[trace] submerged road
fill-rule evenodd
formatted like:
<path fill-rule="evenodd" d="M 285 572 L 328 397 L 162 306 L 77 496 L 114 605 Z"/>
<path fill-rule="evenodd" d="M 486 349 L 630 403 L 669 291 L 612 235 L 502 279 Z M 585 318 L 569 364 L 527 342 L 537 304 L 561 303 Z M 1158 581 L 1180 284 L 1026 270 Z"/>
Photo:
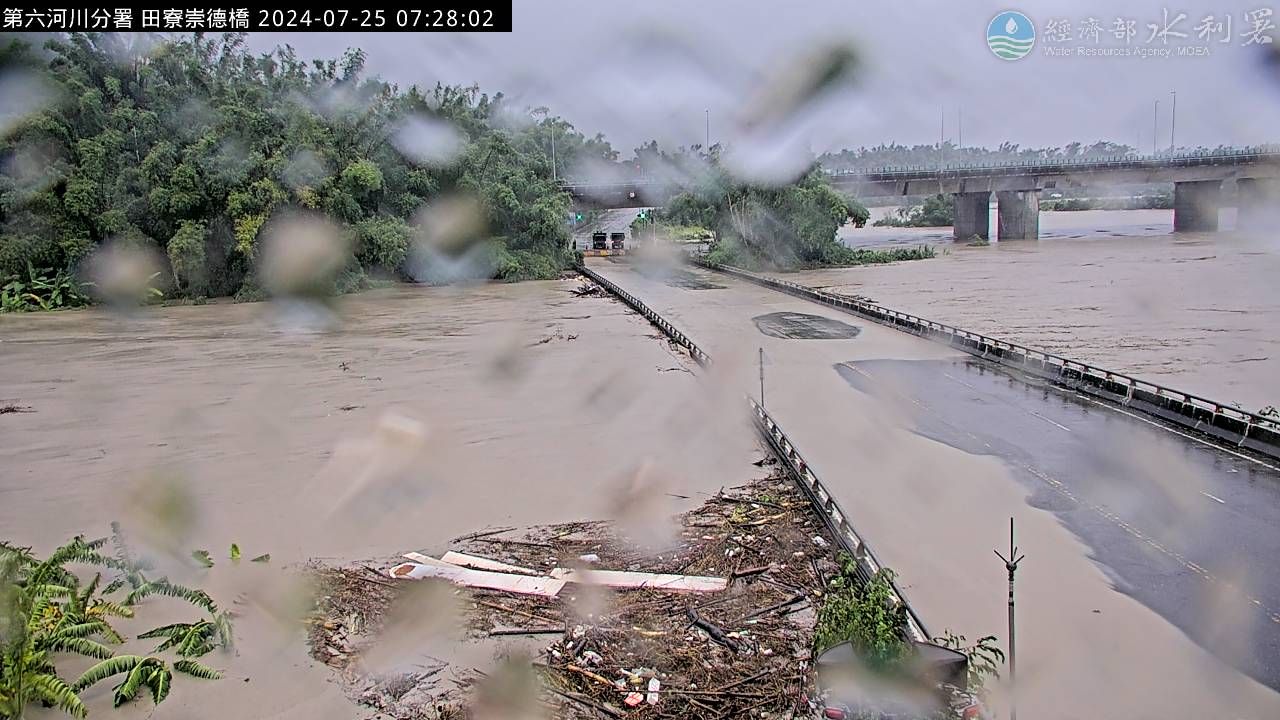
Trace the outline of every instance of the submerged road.
<path fill-rule="evenodd" d="M 1280 718 L 1280 572 L 1280 471 L 1188 438 L 1058 388 L 1028 383 L 945 347 L 821 306 L 700 269 L 635 265 L 601 258 L 590 265 L 664 315 L 713 356 L 712 384 L 728 407 L 744 393 L 759 394 L 758 348 L 764 348 L 765 404 L 846 510 L 881 559 L 898 572 L 906 595 L 933 631 L 1006 638 L 1004 569 L 991 550 L 1007 545 L 1008 517 L 1016 517 L 1019 545 L 1028 557 L 1018 575 L 1019 709 L 1029 717 L 1168 717 L 1180 715 L 1251 718 Z"/>

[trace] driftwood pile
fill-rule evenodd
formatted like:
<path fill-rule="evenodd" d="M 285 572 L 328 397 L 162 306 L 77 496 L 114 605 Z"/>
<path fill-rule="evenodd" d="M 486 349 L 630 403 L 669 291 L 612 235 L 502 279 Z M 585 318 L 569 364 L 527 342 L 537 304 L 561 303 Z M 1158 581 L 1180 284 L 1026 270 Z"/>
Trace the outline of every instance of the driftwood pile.
<path fill-rule="evenodd" d="M 785 478 L 773 475 L 727 492 L 723 490 L 680 517 L 680 536 L 673 546 L 661 550 L 637 548 L 606 523 L 594 522 L 538 527 L 520 534 L 513 528 L 490 529 L 456 539 L 450 549 L 542 571 L 557 566 L 727 577 L 727 590 L 707 593 L 679 593 L 646 589 L 616 591 L 594 586 L 569 584 L 554 598 L 466 588 L 451 590 L 465 598 L 467 637 L 476 642 L 534 642 L 538 652 L 523 662 L 539 680 L 539 698 L 532 716 L 574 718 L 716 718 L 809 716 L 813 684 L 811 658 L 813 624 L 827 579 L 838 571 L 830 536 L 801 493 Z M 351 696 L 391 717 L 474 717 L 475 685 L 489 674 L 476 668 L 425 668 L 392 677 L 375 677 L 362 670 L 361 655 L 375 640 L 381 619 L 398 594 L 418 580 L 395 580 L 375 572 L 372 564 L 352 569 L 315 568 L 323 596 L 311 625 L 312 656 L 339 669 Z"/>

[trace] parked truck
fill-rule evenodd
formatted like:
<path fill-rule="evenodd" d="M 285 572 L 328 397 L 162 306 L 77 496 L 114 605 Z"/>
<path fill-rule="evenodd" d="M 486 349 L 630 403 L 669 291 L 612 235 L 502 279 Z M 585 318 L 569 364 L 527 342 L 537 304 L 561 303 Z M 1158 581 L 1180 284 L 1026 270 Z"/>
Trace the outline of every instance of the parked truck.
<path fill-rule="evenodd" d="M 611 249 L 620 251 L 625 249 L 625 242 L 626 236 L 625 232 L 615 232 L 611 234 Z"/>
<path fill-rule="evenodd" d="M 602 231 L 597 231 L 592 234 L 592 241 L 591 250 L 608 250 L 608 234 Z"/>

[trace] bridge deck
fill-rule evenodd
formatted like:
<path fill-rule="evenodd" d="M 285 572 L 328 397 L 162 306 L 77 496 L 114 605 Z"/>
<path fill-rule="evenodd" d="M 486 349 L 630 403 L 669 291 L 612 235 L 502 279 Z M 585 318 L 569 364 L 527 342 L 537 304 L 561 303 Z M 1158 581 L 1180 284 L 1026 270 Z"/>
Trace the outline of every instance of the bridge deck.
<path fill-rule="evenodd" d="M 1270 570 L 1280 549 L 1280 474 L 1048 389 L 1032 389 L 934 344 L 820 306 L 700 270 L 677 269 L 674 276 L 644 271 L 626 263 L 592 259 L 591 266 L 663 314 L 713 355 L 713 385 L 736 413 L 743 392 L 758 393 L 757 347 L 765 348 L 766 404 L 886 563 L 898 570 L 910 602 L 937 633 L 946 628 L 974 637 L 990 633 L 1005 639 L 1004 568 L 990 552 L 1006 541 L 1008 516 L 1017 517 L 1020 544 L 1030 557 L 1018 575 L 1020 708 L 1029 717 L 1224 715 L 1261 718 L 1280 715 L 1280 696 L 1232 667 L 1280 688 L 1280 582 Z M 861 327 L 856 337 L 848 338 L 841 322 Z M 817 332 L 837 339 L 790 339 Z"/>

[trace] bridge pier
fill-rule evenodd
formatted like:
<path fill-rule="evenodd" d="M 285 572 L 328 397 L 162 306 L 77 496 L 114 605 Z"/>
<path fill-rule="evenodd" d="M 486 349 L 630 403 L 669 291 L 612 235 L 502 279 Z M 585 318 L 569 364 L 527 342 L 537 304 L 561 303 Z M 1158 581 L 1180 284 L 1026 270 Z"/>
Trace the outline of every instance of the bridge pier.
<path fill-rule="evenodd" d="M 972 239 L 975 235 L 985 240 L 990 238 L 989 216 L 990 190 L 979 192 L 958 192 L 953 195 L 953 236 L 956 241 L 967 241 Z"/>
<path fill-rule="evenodd" d="M 1174 182 L 1174 213 L 1173 228 L 1175 232 L 1210 232 L 1218 230 L 1218 213 L 1220 205 L 1221 181 L 1217 180 L 1200 181 Z"/>
<path fill-rule="evenodd" d="M 1039 221 L 1039 190 L 1034 190 L 997 191 L 998 238 L 1000 241 L 1025 239 L 1034 240 L 1038 239 Z"/>
<path fill-rule="evenodd" d="M 1238 212 L 1236 226 L 1237 230 L 1254 230 L 1273 229 L 1280 225 L 1280 181 L 1272 178 L 1241 178 L 1236 181 Z"/>

